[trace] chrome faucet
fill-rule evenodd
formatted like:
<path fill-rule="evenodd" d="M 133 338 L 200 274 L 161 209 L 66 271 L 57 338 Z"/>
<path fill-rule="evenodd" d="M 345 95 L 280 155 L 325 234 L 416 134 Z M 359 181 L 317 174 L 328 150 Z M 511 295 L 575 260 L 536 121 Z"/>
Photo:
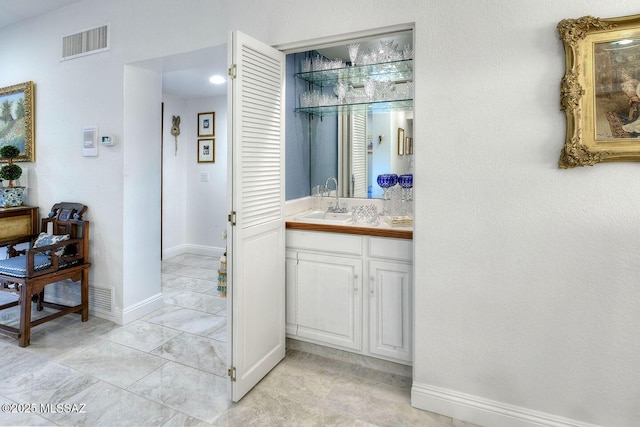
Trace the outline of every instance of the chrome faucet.
<path fill-rule="evenodd" d="M 334 177 L 329 177 L 325 182 L 325 187 L 328 191 L 329 190 L 329 186 L 328 185 L 331 180 L 335 185 L 336 198 L 335 199 L 335 206 L 331 207 L 330 205 L 327 210 L 330 212 L 339 213 L 346 213 L 347 209 L 343 207 L 340 207 L 339 200 L 338 187 L 338 183 L 336 178 Z"/>

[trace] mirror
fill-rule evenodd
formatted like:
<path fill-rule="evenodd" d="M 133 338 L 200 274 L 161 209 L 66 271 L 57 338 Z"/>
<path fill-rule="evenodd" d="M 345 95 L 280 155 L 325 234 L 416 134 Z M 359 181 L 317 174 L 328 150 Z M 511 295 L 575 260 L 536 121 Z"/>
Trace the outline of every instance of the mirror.
<path fill-rule="evenodd" d="M 286 199 L 289 200 L 310 195 L 314 186 L 324 185 L 328 177 L 337 177 L 339 185 L 338 191 L 339 197 L 382 198 L 382 190 L 377 183 L 377 175 L 385 173 L 405 174 L 414 172 L 412 150 L 408 145 L 413 136 L 413 111 L 371 112 L 367 113 L 318 116 L 292 112 L 299 102 L 295 97 L 309 89 L 308 84 L 293 75 L 301 70 L 303 59 L 319 54 L 329 59 L 339 58 L 350 64 L 348 44 L 352 42 L 346 42 L 339 45 L 287 55 L 286 168 Z M 357 41 L 363 51 L 380 46 L 382 40 L 391 40 L 401 48 L 406 45 L 413 47 L 412 30 Z M 398 83 L 394 90 L 404 90 L 405 83 Z M 402 141 L 398 141 L 400 128 Z"/>
<path fill-rule="evenodd" d="M 378 174 L 395 173 L 399 175 L 413 172 L 413 164 L 412 147 L 410 152 L 407 138 L 412 138 L 413 132 L 413 117 L 412 112 L 397 111 L 393 112 L 343 115 L 338 118 L 338 163 L 339 167 L 338 176 L 341 197 L 382 198 L 382 189 L 377 183 Z"/>

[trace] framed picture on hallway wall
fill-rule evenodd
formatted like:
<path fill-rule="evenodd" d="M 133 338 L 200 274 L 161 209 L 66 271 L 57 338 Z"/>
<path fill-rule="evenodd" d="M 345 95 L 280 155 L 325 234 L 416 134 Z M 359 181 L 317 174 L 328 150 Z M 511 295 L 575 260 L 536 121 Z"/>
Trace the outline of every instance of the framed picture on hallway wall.
<path fill-rule="evenodd" d="M 211 137 L 215 136 L 215 112 L 207 112 L 205 113 L 198 113 L 198 137 L 204 137 L 211 136 Z"/>
<path fill-rule="evenodd" d="M 0 89 L 0 148 L 7 145 L 12 145 L 17 147 L 20 151 L 20 155 L 14 158 L 15 161 L 22 161 L 31 162 L 35 160 L 35 153 L 34 146 L 35 142 L 34 125 L 34 83 L 31 81 L 1 88 Z"/>
<path fill-rule="evenodd" d="M 565 73 L 561 83 L 560 102 L 566 117 L 566 137 L 559 161 L 559 168 L 569 168 L 581 166 L 591 166 L 601 162 L 628 161 L 640 161 L 640 14 L 622 17 L 601 19 L 591 16 L 563 20 L 556 26 L 565 49 Z"/>
<path fill-rule="evenodd" d="M 209 139 L 198 139 L 198 155 L 197 159 L 198 163 L 209 162 L 215 162 L 215 141 L 214 137 Z"/>

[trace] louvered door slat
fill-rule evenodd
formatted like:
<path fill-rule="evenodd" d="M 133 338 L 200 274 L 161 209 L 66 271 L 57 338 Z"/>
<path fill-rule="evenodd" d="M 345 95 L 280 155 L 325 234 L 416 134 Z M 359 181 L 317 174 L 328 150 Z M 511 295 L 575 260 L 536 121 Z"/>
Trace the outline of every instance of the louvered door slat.
<path fill-rule="evenodd" d="M 281 118 L 280 63 L 252 49 L 243 48 L 243 105 L 242 128 L 243 139 L 242 156 L 242 202 L 239 214 L 243 217 L 243 227 L 247 228 L 277 219 L 280 215 L 280 203 L 281 199 L 280 182 L 282 167 L 280 160 L 280 147 L 281 137 L 280 122 Z"/>

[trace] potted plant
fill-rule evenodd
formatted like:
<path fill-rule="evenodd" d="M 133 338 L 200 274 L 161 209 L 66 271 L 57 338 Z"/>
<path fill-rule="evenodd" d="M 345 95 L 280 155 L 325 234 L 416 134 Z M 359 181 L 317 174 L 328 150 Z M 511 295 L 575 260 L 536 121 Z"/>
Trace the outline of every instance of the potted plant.
<path fill-rule="evenodd" d="M 2 166 L 0 169 L 0 178 L 3 180 L 9 181 L 8 187 L 2 187 L 0 193 L 0 207 L 12 207 L 21 206 L 23 202 L 24 188 L 15 186 L 13 181 L 19 179 L 22 174 L 22 168 L 18 165 L 13 163 L 13 158 L 19 156 L 20 152 L 19 148 L 13 145 L 5 145 L 0 150 L 0 157 L 7 160 L 7 164 Z"/>

